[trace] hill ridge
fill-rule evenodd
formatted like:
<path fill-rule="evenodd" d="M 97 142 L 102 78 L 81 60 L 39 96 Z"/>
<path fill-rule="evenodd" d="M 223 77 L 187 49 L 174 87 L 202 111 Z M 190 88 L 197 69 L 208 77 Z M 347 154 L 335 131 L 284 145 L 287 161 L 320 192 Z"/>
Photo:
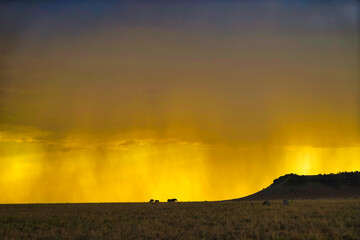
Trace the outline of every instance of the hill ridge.
<path fill-rule="evenodd" d="M 336 174 L 301 175 L 294 174 L 294 173 L 284 175 L 274 180 L 270 186 L 260 191 L 245 197 L 232 200 L 254 200 L 277 199 L 294 199 L 325 198 L 339 198 L 360 197 L 360 171 L 355 171 L 353 172 L 340 172 Z"/>

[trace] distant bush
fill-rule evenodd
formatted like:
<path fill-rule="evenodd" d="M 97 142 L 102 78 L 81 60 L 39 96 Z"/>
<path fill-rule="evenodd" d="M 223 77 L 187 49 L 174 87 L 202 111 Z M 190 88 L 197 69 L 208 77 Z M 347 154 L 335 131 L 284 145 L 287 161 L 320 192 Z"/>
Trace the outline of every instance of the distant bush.
<path fill-rule="evenodd" d="M 334 174 L 324 175 L 318 178 L 318 182 L 319 182 L 326 185 L 335 186 L 347 185 L 352 186 L 356 186 L 360 187 L 360 172 L 356 171 L 357 172 L 341 172 L 337 174 Z"/>
<path fill-rule="evenodd" d="M 279 185 L 277 184 L 283 183 L 284 185 L 291 186 L 300 186 L 305 184 L 306 182 L 306 177 L 304 176 L 300 176 L 296 174 L 290 173 L 292 174 L 287 174 L 278 178 L 279 179 L 275 179 L 273 183 L 275 185 Z"/>
<path fill-rule="evenodd" d="M 360 187 L 360 174 L 359 170 L 354 172 L 340 172 L 337 174 L 325 174 L 321 175 L 321 174 L 314 176 L 303 176 L 305 175 L 300 176 L 296 174 L 292 173 L 291 174 L 287 174 L 278 178 L 273 181 L 273 185 L 282 184 L 288 186 L 300 186 L 305 184 L 309 182 L 318 182 L 318 183 L 334 187 L 343 186 L 343 185 Z"/>

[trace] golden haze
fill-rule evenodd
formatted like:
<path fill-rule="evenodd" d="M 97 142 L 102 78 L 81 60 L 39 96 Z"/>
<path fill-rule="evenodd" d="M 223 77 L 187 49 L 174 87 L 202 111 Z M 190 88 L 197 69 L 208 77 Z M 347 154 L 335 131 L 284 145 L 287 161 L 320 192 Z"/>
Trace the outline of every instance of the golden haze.
<path fill-rule="evenodd" d="M 174 197 L 184 201 L 219 200 L 241 197 L 259 190 L 271 184 L 273 179 L 285 173 L 312 174 L 335 172 L 339 169 L 350 171 L 359 170 L 360 146 L 331 148 L 304 146 L 276 146 L 236 145 L 232 146 L 217 144 L 204 144 L 200 142 L 190 142 L 173 139 L 141 139 L 131 140 L 109 139 L 105 142 L 94 142 L 92 138 L 88 138 L 77 136 L 70 136 L 58 146 L 50 143 L 45 144 L 26 136 L 13 136 L 2 134 L 1 141 L 2 165 L 0 169 L 0 187 L 2 191 L 0 202 L 5 203 L 34 202 L 89 202 L 146 201 L 151 198 L 156 198 L 162 201 Z"/>

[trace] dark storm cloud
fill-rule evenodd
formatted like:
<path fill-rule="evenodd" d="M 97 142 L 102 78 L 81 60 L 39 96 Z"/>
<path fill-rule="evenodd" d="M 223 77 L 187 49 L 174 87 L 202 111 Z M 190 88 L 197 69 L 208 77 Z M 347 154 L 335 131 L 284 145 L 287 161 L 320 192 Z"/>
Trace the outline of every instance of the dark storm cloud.
<path fill-rule="evenodd" d="M 319 141 L 326 132 L 336 139 L 337 133 L 328 129 L 336 129 L 340 132 L 351 132 L 356 128 L 357 106 L 357 67 L 358 60 L 354 50 L 357 46 L 357 3 L 352 1 L 323 3 L 317 2 L 225 2 L 152 2 L 148 1 L 115 3 L 91 2 L 85 6 L 80 3 L 68 1 L 64 3 L 56 2 L 5 6 L 2 24 L 4 32 L 9 32 L 9 37 L 21 34 L 21 38 L 10 47 L 2 64 L 2 101 L 1 122 L 7 124 L 31 126 L 51 132 L 51 138 L 62 138 L 72 131 L 89 131 L 102 135 L 107 133 L 152 129 L 161 136 L 169 134 L 167 128 L 177 137 L 190 139 L 195 128 L 203 141 L 214 142 L 222 141 L 231 142 L 263 142 L 291 131 L 300 138 L 299 142 Z M 9 26 L 19 26 L 13 35 Z M 295 132 L 295 124 L 301 129 L 302 134 Z M 26 12 L 26 18 L 16 18 Z"/>

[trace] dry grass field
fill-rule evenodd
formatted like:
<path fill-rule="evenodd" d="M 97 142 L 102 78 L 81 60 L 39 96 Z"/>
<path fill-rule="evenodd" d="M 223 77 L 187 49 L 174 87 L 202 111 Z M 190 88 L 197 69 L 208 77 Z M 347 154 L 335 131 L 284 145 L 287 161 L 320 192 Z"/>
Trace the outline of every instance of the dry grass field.
<path fill-rule="evenodd" d="M 325 199 L 323 200 L 290 200 L 290 206 L 283 206 L 280 201 L 271 201 L 271 206 L 263 206 L 261 201 L 178 203 L 163 203 L 155 204 L 141 203 L 75 204 L 45 204 L 23 205 L 0 205 L 0 239 L 308 239 L 342 239 L 346 240 L 360 239 L 360 199 Z"/>

